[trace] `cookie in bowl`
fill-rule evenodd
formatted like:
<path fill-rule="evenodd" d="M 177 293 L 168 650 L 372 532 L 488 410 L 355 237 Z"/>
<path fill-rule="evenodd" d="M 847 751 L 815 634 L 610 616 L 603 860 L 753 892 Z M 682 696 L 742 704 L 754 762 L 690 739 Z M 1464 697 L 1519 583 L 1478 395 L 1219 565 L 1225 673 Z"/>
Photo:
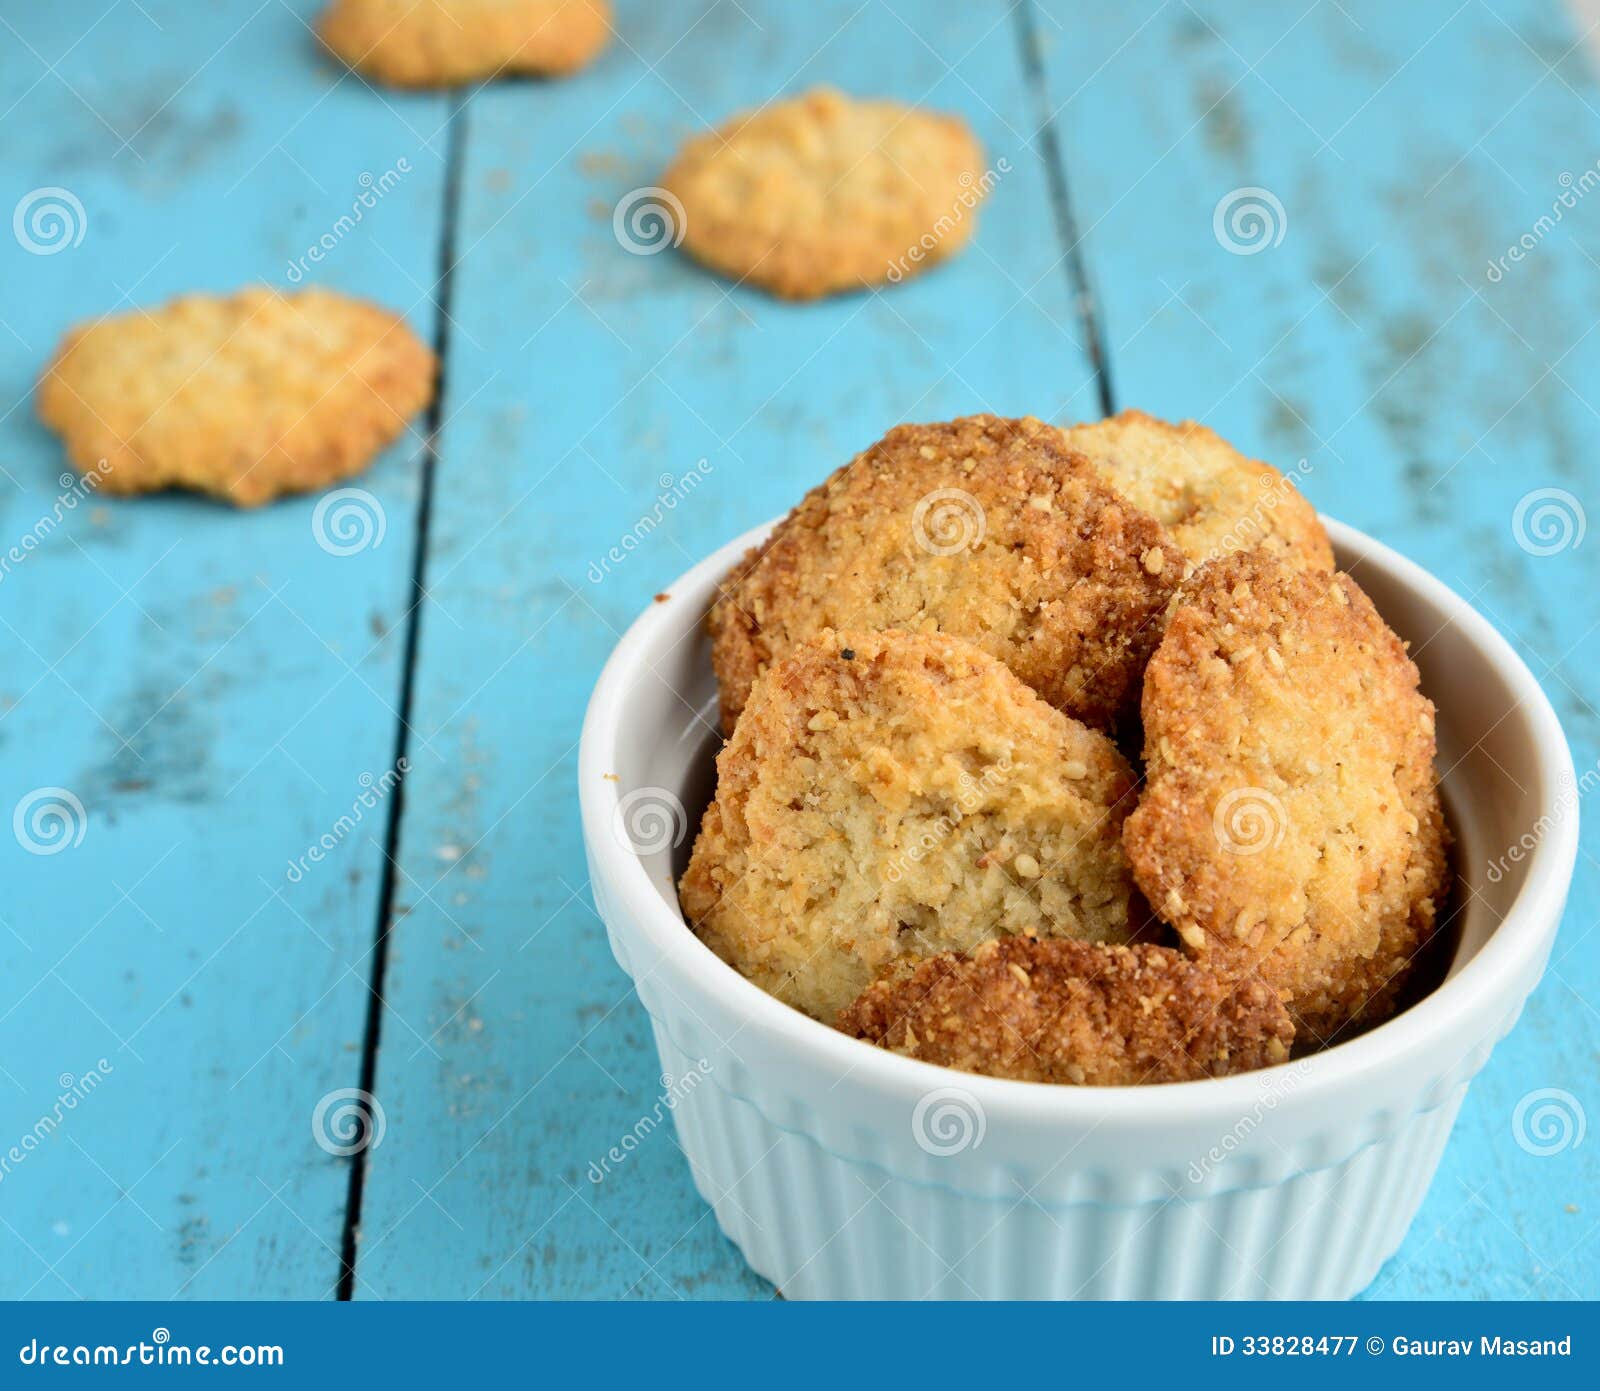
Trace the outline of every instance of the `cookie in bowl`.
<path fill-rule="evenodd" d="M 1186 584 L 1145 676 L 1143 697 L 1146 785 L 1123 833 L 1136 878 L 1156 914 L 1174 927 L 1190 955 L 1229 975 L 1258 977 L 1285 996 L 1305 1044 L 1324 1044 L 1387 1017 L 1434 927 L 1447 880 L 1447 835 L 1436 785 L 1434 706 L 1419 690 L 1419 674 L 1405 647 L 1350 575 L 1299 571 L 1259 551 L 1210 562 Z"/>
<path fill-rule="evenodd" d="M 1035 419 L 978 415 L 940 423 L 899 425 L 816 487 L 726 579 L 709 618 L 724 730 L 731 733 L 753 683 L 769 664 L 825 629 L 925 631 L 968 638 L 999 659 L 1054 707 L 1099 729 L 1136 710 L 1140 673 L 1159 637 L 1159 620 L 1184 570 L 1184 554 L 1162 525 L 1104 484 L 1085 460 L 1062 447 L 1058 430 Z"/>
<path fill-rule="evenodd" d="M 735 732 L 717 759 L 717 788 L 680 884 L 680 901 L 691 927 L 718 956 L 778 999 L 828 1023 L 884 970 L 946 951 L 967 952 L 990 938 L 1022 933 L 1120 943 L 1131 935 L 1134 894 L 1120 836 L 1135 782 L 1127 762 L 1107 738 L 1052 708 L 996 659 L 968 642 L 938 634 L 827 632 L 796 647 L 758 678 Z"/>
<path fill-rule="evenodd" d="M 1107 484 L 1168 528 L 1191 568 L 1229 554 L 1260 548 L 1296 568 L 1326 571 L 1335 567 L 1328 535 L 1314 509 L 1286 475 L 1268 463 L 1247 457 L 1216 432 L 1192 420 L 1172 424 L 1137 410 L 1126 410 L 1115 416 L 1063 430 L 1064 445 L 1086 456 Z"/>
<path fill-rule="evenodd" d="M 1293 1022 L 1277 993 L 1258 979 L 1221 977 L 1171 947 L 1145 943 L 1111 945 L 1025 936 L 985 942 L 967 956 L 945 953 L 875 982 L 837 1018 L 839 1030 L 912 1058 L 971 1073 L 1051 1084 L 1121 1086 L 1188 1081 L 1249 1071 L 1287 1061 L 1294 1035 Z"/>

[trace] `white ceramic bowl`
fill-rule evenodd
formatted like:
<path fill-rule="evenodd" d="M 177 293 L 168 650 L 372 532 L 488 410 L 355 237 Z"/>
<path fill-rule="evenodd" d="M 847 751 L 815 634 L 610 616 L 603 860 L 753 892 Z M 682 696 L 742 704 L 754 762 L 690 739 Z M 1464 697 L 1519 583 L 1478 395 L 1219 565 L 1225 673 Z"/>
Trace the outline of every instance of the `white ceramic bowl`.
<path fill-rule="evenodd" d="M 1464 883 L 1458 943 L 1444 983 L 1389 1023 L 1312 1058 L 1233 1078 L 1125 1089 L 1054 1087 L 973 1076 L 903 1058 L 846 1037 L 777 1002 L 721 962 L 686 928 L 674 890 L 714 779 L 716 700 L 703 619 L 717 580 L 767 527 L 736 540 L 689 572 L 627 632 L 601 675 L 588 709 L 578 761 L 584 833 L 595 900 L 616 957 L 651 1017 L 679 1137 L 699 1191 L 751 1265 L 790 1298 L 1339 1298 L 1359 1293 L 1401 1242 L 1432 1177 L 1469 1082 L 1513 1024 L 1542 972 L 1564 907 L 1578 836 L 1572 761 L 1554 711 L 1525 665 L 1480 614 L 1422 569 L 1351 528 L 1328 522 L 1338 555 L 1412 649 L 1439 712 L 1439 764 Z M 1538 842 L 1517 860 L 1489 866 L 1526 838 Z"/>

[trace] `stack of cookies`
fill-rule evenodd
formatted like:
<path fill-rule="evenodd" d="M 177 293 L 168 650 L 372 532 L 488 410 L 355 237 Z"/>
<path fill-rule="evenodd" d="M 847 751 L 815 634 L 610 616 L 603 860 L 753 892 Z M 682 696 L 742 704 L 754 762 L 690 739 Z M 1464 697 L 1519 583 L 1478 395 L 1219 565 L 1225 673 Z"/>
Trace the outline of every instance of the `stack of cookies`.
<path fill-rule="evenodd" d="M 1447 839 L 1434 773 L 1434 713 L 1404 647 L 1334 556 L 1318 517 L 1286 477 L 1203 428 L 1132 413 L 1070 429 L 990 415 L 895 429 L 816 488 L 723 583 L 709 619 L 725 735 L 716 788 L 679 890 L 691 926 L 720 957 L 778 998 L 849 1033 L 910 1056 L 989 1075 L 1058 1083 L 1131 1084 L 1230 1075 L 1335 1042 L 1390 1015 L 1435 925 L 1445 888 Z"/>

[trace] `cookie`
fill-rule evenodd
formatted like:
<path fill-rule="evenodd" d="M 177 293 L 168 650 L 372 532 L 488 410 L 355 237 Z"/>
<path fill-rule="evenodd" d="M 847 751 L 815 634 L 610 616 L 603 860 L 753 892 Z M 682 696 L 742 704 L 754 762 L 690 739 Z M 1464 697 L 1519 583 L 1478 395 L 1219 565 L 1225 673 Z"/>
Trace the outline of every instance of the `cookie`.
<path fill-rule="evenodd" d="M 1183 554 L 1161 526 L 1101 483 L 1087 463 L 1062 449 L 1056 430 L 1030 418 L 1014 420 L 984 415 L 935 424 L 899 426 L 812 491 L 723 584 L 709 620 L 725 730 L 732 730 L 753 681 L 770 663 L 825 628 L 929 630 L 969 638 L 1003 661 L 1050 704 L 1098 728 L 1110 728 L 1120 713 L 1136 705 L 1139 675 L 1159 636 L 1159 620 L 1183 570 Z"/>
<path fill-rule="evenodd" d="M 783 298 L 805 300 L 905 279 L 955 254 L 973 235 L 977 206 L 993 184 L 979 144 L 963 120 L 884 100 L 859 100 L 823 87 L 740 114 L 721 127 L 688 140 L 660 182 L 683 207 L 682 247 L 701 262 L 734 280 L 756 284 Z"/>
<path fill-rule="evenodd" d="M 1191 568 L 1222 556 L 1259 548 L 1301 569 L 1333 570 L 1334 560 L 1329 539 L 1314 509 L 1287 477 L 1267 463 L 1246 457 L 1215 432 L 1191 420 L 1174 425 L 1130 409 L 1112 418 L 1063 430 L 1065 445 L 1085 455 L 1109 485 L 1167 527 L 1187 558 Z"/>
<path fill-rule="evenodd" d="M 901 974 L 874 983 L 838 1016 L 840 1030 L 908 1057 L 973 1073 L 1032 1082 L 1101 1086 L 1188 1081 L 1235 1074 L 1287 1061 L 1295 1031 L 1276 993 L 1257 979 L 1227 980 L 1163 945 L 1094 945 L 1066 939 L 1038 940 L 1022 937 L 985 943 L 968 956 L 942 953 Z"/>
<path fill-rule="evenodd" d="M 680 886 L 681 903 L 692 928 L 724 960 L 776 997 L 828 1023 L 884 969 L 945 951 L 966 951 L 993 937 L 1030 931 L 1042 936 L 1121 941 L 1130 935 L 1131 882 L 1119 836 L 1132 800 L 1132 771 L 1110 741 L 1050 707 L 996 660 L 968 642 L 938 635 L 827 632 L 798 647 L 764 673 L 717 764 L 718 782 Z"/>
<path fill-rule="evenodd" d="M 1417 955 L 1432 933 L 1447 874 L 1447 834 L 1436 787 L 1434 705 L 1418 691 L 1418 670 L 1364 593 L 1348 575 L 1297 570 L 1258 551 L 1210 562 L 1187 583 L 1146 673 L 1143 696 L 1146 785 L 1123 834 L 1136 879 L 1155 912 L 1176 929 L 1188 953 L 1227 975 L 1258 977 L 1285 996 L 1304 1043 L 1326 1043 L 1388 1015 Z"/>
<path fill-rule="evenodd" d="M 317 20 L 317 33 L 326 47 L 352 68 L 377 81 L 401 87 L 442 87 L 509 74 L 567 75 L 588 65 L 610 40 L 612 12 L 610 0 L 334 0 Z"/>
<path fill-rule="evenodd" d="M 75 467 L 102 473 L 100 492 L 125 495 L 182 487 L 252 507 L 286 493 L 318 489 L 360 470 L 434 399 L 435 357 L 399 317 L 370 304 L 316 288 L 282 296 L 267 288 L 249 288 L 229 297 L 193 295 L 152 311 L 135 311 L 95 320 L 69 331 L 39 382 L 36 405 L 42 421 L 60 433 Z"/>

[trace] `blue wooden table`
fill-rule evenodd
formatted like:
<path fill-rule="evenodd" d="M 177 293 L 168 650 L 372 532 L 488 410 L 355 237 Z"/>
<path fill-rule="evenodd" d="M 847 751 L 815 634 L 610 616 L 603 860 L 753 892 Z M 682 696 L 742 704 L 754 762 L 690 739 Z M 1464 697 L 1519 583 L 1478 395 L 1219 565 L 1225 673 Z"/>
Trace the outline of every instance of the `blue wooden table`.
<path fill-rule="evenodd" d="M 0 1295 L 8 1297 L 771 1297 L 719 1233 L 666 1129 L 600 1186 L 586 1172 L 655 1103 L 661 1085 L 646 1020 L 610 957 L 587 890 L 575 808 L 575 747 L 584 700 L 609 649 L 634 614 L 702 553 L 768 516 L 893 423 L 987 410 L 1069 420 L 1125 405 L 1208 421 L 1249 451 L 1293 467 L 1316 505 L 1402 549 L 1474 599 L 1523 652 L 1565 721 L 1580 772 L 1600 758 L 1600 544 L 1578 535 L 1600 493 L 1600 191 L 1600 92 L 1570 16 L 1553 0 L 1138 1 L 1124 5 L 622 0 L 617 43 L 577 79 L 420 96 L 366 87 L 318 54 L 305 0 L 213 6 L 122 0 L 105 6 L 0 6 L 0 200 L 20 218 L 0 244 L 0 541 L 18 548 L 0 580 L 0 920 Z M 245 514 L 184 497 L 103 501 L 74 490 L 57 443 L 32 421 L 31 384 L 62 330 L 82 317 L 191 290 L 293 284 L 302 276 L 402 309 L 445 360 L 440 405 L 364 477 L 352 545 L 319 546 L 312 497 Z M 796 307 L 723 285 L 674 252 L 641 255 L 613 234 L 617 204 L 653 183 L 685 133 L 780 92 L 825 82 L 962 112 L 980 134 L 999 178 L 974 245 L 943 270 L 879 293 Z M 1549 975 L 1471 1093 L 1428 1203 L 1370 1297 L 1563 1298 L 1600 1293 L 1600 1142 L 1533 1154 L 1512 1131 L 1518 1100 L 1551 1086 L 1600 1111 L 1600 842 L 1589 832 Z M 1546 488 L 1565 511 L 1566 544 L 1514 531 L 1519 502 Z M 370 1135 L 344 1124 L 353 1091 L 377 1097 Z M 338 221 L 370 186 L 384 191 L 353 229 Z"/>

